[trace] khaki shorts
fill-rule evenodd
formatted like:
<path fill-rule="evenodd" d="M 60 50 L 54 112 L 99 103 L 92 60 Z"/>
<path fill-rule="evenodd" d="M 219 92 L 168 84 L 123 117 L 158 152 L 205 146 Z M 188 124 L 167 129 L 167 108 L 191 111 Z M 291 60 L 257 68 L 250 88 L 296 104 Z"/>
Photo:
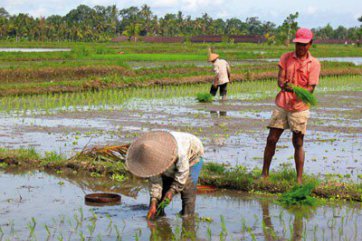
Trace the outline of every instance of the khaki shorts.
<path fill-rule="evenodd" d="M 310 116 L 310 111 L 308 110 L 297 112 L 293 112 L 287 111 L 279 107 L 277 107 L 272 111 L 272 116 L 269 123 L 268 128 L 289 129 L 294 132 L 300 132 L 303 134 L 307 133 L 306 132 L 307 122 Z"/>

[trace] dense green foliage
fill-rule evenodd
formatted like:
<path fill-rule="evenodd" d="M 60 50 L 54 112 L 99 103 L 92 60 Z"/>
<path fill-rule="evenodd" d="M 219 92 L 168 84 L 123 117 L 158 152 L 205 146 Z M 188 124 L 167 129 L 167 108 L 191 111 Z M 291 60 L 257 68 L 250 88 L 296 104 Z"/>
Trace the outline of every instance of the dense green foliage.
<path fill-rule="evenodd" d="M 20 13 L 16 15 L 10 15 L 4 8 L 0 8 L 0 39 L 8 39 L 38 41 L 107 41 L 118 35 L 133 36 L 135 41 L 139 36 L 185 36 L 208 35 L 220 35 L 224 36 L 237 35 L 247 35 L 251 36 L 260 35 L 264 35 L 269 43 L 279 42 L 280 43 L 287 43 L 293 36 L 298 26 L 297 20 L 298 16 L 298 12 L 290 14 L 280 26 L 268 21 L 261 22 L 258 17 L 252 16 L 243 21 L 237 18 L 233 18 L 224 20 L 219 18 L 214 19 L 206 13 L 192 20 L 191 16 L 186 16 L 180 11 L 176 14 L 168 13 L 160 17 L 154 14 L 148 5 L 144 5 L 139 8 L 134 6 L 123 9 L 118 9 L 116 5 L 106 6 L 102 6 L 98 5 L 92 8 L 85 5 L 80 5 L 70 11 L 64 16 L 56 15 L 52 15 L 48 17 L 39 17 L 35 18 L 26 13 Z M 356 40 L 361 38 L 361 28 L 357 27 L 347 28 L 340 26 L 334 30 L 329 24 L 326 27 L 314 29 L 317 38 L 324 39 L 349 39 Z"/>

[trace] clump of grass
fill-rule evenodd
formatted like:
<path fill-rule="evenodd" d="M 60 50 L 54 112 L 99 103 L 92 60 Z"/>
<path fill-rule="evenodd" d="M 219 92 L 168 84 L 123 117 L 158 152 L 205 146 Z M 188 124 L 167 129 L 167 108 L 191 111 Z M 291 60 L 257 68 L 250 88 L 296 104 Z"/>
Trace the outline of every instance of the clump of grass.
<path fill-rule="evenodd" d="M 213 100 L 213 96 L 209 93 L 197 93 L 197 95 L 196 99 L 200 102 L 212 102 Z"/>
<path fill-rule="evenodd" d="M 307 184 L 293 187 L 290 191 L 283 193 L 281 197 L 278 199 L 278 203 L 282 204 L 284 206 L 303 205 L 314 206 L 317 204 L 317 200 L 313 197 L 311 195 L 312 192 L 315 187 L 315 184 L 309 183 Z"/>
<path fill-rule="evenodd" d="M 206 163 L 203 168 L 204 172 L 207 172 L 213 174 L 220 174 L 220 175 L 224 173 L 226 170 L 225 166 L 222 165 L 217 163 L 209 162 L 211 163 Z"/>
<path fill-rule="evenodd" d="M 11 149 L 0 148 L 0 157 L 1 159 L 8 158 L 15 158 L 18 160 L 38 160 L 40 159 L 40 155 L 38 154 L 34 148 L 20 149 L 13 150 Z"/>
<path fill-rule="evenodd" d="M 316 106 L 318 101 L 317 100 L 317 99 L 312 93 L 305 89 L 304 88 L 293 85 L 289 85 L 291 86 L 294 92 L 300 100 L 301 100 L 305 103 L 311 106 Z"/>

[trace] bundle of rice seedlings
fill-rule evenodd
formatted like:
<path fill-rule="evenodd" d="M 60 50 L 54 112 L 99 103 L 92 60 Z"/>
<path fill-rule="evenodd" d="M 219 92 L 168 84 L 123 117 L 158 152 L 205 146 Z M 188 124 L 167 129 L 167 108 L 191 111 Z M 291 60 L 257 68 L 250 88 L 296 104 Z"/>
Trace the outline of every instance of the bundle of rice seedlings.
<path fill-rule="evenodd" d="M 213 100 L 213 96 L 209 93 L 197 93 L 197 95 L 196 99 L 200 102 L 212 102 Z"/>
<path fill-rule="evenodd" d="M 278 200 L 279 203 L 285 206 L 299 205 L 303 205 L 314 206 L 317 204 L 317 200 L 313 197 L 310 196 L 312 192 L 315 187 L 315 184 L 309 183 L 309 184 L 298 186 L 293 187 L 290 191 L 283 193 L 281 197 Z"/>
<path fill-rule="evenodd" d="M 156 215 L 159 216 L 168 205 L 170 204 L 171 200 L 167 198 L 166 198 L 158 204 L 157 211 Z"/>
<path fill-rule="evenodd" d="M 293 89 L 293 90 L 297 97 L 305 103 L 311 106 L 316 106 L 318 101 L 317 100 L 317 99 L 312 93 L 305 89 L 301 87 L 296 86 L 291 84 L 288 85 Z"/>

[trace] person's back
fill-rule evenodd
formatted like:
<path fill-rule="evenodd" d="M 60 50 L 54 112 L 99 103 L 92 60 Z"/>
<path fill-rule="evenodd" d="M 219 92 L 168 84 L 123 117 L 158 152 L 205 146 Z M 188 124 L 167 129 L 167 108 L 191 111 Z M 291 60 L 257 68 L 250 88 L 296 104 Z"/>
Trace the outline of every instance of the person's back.
<path fill-rule="evenodd" d="M 218 78 L 218 85 L 221 85 L 229 82 L 229 76 L 228 72 L 230 71 L 230 67 L 227 61 L 223 59 L 218 59 L 213 63 L 214 67 L 214 72 L 217 74 Z"/>

